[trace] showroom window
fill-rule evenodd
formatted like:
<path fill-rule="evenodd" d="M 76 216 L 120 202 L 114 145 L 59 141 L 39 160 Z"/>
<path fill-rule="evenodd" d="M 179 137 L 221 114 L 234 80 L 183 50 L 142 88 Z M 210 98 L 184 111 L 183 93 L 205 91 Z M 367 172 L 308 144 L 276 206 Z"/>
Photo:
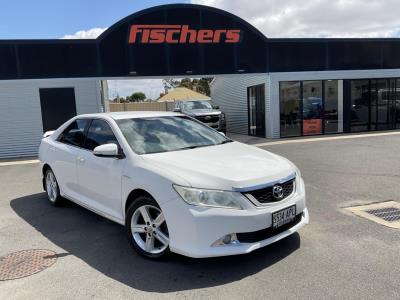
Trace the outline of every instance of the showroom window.
<path fill-rule="evenodd" d="M 371 130 L 383 130 L 400 128 L 400 79 L 365 79 L 363 80 L 351 80 L 351 131 L 355 132 Z"/>
<path fill-rule="evenodd" d="M 390 94 L 389 81 L 385 79 L 386 80 L 371 80 L 371 126 L 370 130 L 383 130 L 388 129 L 388 118 L 390 99 Z"/>
<path fill-rule="evenodd" d="M 332 133 L 343 132 L 343 82 L 336 80 L 325 80 L 324 83 L 324 127 L 325 133 Z"/>
<path fill-rule="evenodd" d="M 369 80 L 352 80 L 351 87 L 351 131 L 354 132 L 363 131 L 367 131 L 369 128 Z"/>
<path fill-rule="evenodd" d="M 392 93 L 393 97 L 392 106 L 391 113 L 392 111 L 391 124 L 392 124 L 391 128 L 394 129 L 399 129 L 400 127 L 400 79 L 396 79 L 398 80 L 392 80 Z"/>
<path fill-rule="evenodd" d="M 303 102 L 303 125 L 302 129 L 303 135 L 313 135 L 322 134 L 323 108 L 322 85 L 322 81 L 304 81 L 303 84 L 303 98 L 302 96 Z"/>
<path fill-rule="evenodd" d="M 280 116 L 281 136 L 288 137 L 293 136 L 297 136 L 301 135 L 301 100 L 300 102 L 301 96 L 300 81 L 295 81 L 291 82 L 280 82 Z"/>
<path fill-rule="evenodd" d="M 318 81 L 315 80 L 311 81 L 302 81 L 280 82 L 280 115 L 281 137 L 288 137 L 306 135 L 317 135 L 325 133 L 335 133 L 343 131 L 343 81 L 333 80 Z"/>

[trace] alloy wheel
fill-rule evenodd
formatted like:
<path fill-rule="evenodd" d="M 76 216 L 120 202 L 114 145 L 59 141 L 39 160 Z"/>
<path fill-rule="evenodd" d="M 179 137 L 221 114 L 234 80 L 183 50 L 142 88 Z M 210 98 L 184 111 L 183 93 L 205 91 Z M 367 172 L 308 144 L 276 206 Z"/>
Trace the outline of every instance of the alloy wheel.
<path fill-rule="evenodd" d="M 58 187 L 56 179 L 52 171 L 48 171 L 46 177 L 46 189 L 49 199 L 51 202 L 55 202 L 57 198 L 58 194 Z"/>
<path fill-rule="evenodd" d="M 137 208 L 132 217 L 131 222 L 131 230 L 134 240 L 139 247 L 144 251 L 150 254 L 157 254 L 161 253 L 166 250 L 169 244 L 169 235 L 168 230 L 163 213 L 158 207 L 151 205 L 144 205 Z"/>

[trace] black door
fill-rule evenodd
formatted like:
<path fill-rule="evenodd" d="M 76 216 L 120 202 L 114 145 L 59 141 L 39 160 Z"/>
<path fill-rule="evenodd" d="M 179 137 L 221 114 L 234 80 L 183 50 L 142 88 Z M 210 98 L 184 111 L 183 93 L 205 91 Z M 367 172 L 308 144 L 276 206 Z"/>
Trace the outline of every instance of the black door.
<path fill-rule="evenodd" d="M 57 129 L 61 125 L 68 120 L 76 115 L 76 108 L 74 88 L 39 88 L 41 108 L 43 128 L 44 132 Z"/>
<path fill-rule="evenodd" d="M 265 137 L 265 85 L 265 84 L 248 87 L 247 91 L 248 103 L 248 134 L 255 136 Z"/>

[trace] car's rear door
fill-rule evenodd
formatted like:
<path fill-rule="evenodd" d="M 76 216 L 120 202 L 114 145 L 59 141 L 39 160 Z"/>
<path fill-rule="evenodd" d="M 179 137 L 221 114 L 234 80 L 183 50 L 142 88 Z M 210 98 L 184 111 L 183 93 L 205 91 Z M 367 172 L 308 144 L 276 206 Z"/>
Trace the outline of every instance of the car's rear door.
<path fill-rule="evenodd" d="M 68 197 L 75 199 L 79 196 L 77 181 L 77 157 L 80 147 L 82 147 L 84 141 L 85 131 L 89 123 L 89 119 L 77 119 L 70 124 L 60 135 L 57 139 L 50 144 L 47 153 L 49 162 L 55 174 L 62 193 Z"/>
<path fill-rule="evenodd" d="M 121 197 L 121 184 L 123 168 L 126 160 L 109 157 L 98 157 L 93 154 L 93 149 L 97 146 L 110 143 L 116 143 L 119 147 L 119 143 L 109 123 L 103 119 L 93 119 L 88 129 L 84 145 L 84 149 L 81 149 L 78 154 L 77 166 L 79 187 L 80 193 L 85 204 L 96 211 L 100 212 L 114 219 L 122 220 Z"/>

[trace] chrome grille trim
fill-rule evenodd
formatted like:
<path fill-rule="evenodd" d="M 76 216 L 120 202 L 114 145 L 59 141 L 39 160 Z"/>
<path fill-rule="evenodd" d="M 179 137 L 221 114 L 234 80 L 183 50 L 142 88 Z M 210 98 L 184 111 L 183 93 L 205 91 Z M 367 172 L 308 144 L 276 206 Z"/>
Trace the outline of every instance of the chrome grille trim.
<path fill-rule="evenodd" d="M 295 193 L 296 189 L 296 179 L 295 177 L 285 181 L 281 180 L 278 182 L 269 185 L 260 189 L 255 189 L 246 192 L 242 192 L 242 194 L 257 206 L 267 206 L 272 204 L 279 203 L 288 199 Z M 278 199 L 273 196 L 272 191 L 273 186 L 277 185 L 277 184 L 281 185 L 284 191 L 284 195 L 283 195 L 282 199 Z"/>

